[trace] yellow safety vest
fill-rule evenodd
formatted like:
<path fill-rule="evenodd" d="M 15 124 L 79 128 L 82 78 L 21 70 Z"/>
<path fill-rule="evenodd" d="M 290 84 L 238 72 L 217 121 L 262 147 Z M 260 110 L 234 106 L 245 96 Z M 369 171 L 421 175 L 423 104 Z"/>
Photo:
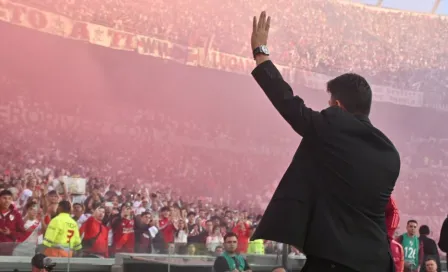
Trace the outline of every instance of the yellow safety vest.
<path fill-rule="evenodd" d="M 251 241 L 249 242 L 247 254 L 265 254 L 264 240 L 262 239 L 256 239 L 258 240 Z"/>
<path fill-rule="evenodd" d="M 73 250 L 79 250 L 82 248 L 80 236 L 78 226 L 76 221 L 72 219 L 68 213 L 61 213 L 51 220 L 49 224 L 45 233 L 44 238 L 43 245 L 47 247 L 57 248 L 70 251 Z"/>

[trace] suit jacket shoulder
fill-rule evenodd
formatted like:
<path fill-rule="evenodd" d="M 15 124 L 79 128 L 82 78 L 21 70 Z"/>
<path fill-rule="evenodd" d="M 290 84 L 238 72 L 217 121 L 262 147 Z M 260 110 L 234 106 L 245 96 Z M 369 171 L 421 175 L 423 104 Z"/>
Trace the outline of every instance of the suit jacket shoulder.
<path fill-rule="evenodd" d="M 379 130 L 373 126 L 367 116 L 355 115 L 347 112 L 339 107 L 329 107 L 319 112 L 307 107 L 303 99 L 298 95 L 294 95 L 293 91 L 289 84 L 283 80 L 282 75 L 271 61 L 266 61 L 255 68 L 252 73 L 254 78 L 275 108 L 294 130 L 303 137 L 310 137 L 314 139 L 323 139 L 328 142 L 334 141 L 334 134 L 346 134 L 358 137 L 364 137 L 376 139 L 380 139 L 383 143 L 387 143 L 390 147 L 396 151 L 391 141 Z"/>

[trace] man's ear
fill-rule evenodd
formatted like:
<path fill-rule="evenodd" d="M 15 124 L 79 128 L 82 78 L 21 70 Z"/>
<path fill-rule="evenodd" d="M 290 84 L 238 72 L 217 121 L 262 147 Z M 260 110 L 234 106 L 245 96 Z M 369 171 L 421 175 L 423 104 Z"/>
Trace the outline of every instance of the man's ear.
<path fill-rule="evenodd" d="M 344 108 L 342 106 L 342 105 L 339 100 L 330 99 L 328 102 L 328 103 L 330 107 L 335 106 Z"/>
<path fill-rule="evenodd" d="M 343 110 L 347 110 L 345 108 L 339 100 L 336 100 L 336 102 L 337 106 L 343 109 Z"/>
<path fill-rule="evenodd" d="M 341 100 L 334 100 L 332 101 L 333 105 L 331 106 L 335 106 L 340 108 L 346 111 L 345 107 L 343 105 L 340 101 Z"/>

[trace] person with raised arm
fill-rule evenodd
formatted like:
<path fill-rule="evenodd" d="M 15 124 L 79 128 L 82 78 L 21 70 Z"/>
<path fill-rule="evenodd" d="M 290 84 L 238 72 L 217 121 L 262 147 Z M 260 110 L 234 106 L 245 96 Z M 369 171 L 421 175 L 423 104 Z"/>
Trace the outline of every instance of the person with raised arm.
<path fill-rule="evenodd" d="M 302 271 L 311 272 L 341 271 L 386 272 L 394 270 L 386 228 L 385 211 L 400 171 L 400 157 L 395 147 L 385 134 L 375 127 L 369 119 L 372 103 L 372 90 L 365 78 L 355 73 L 346 73 L 329 80 L 324 87 L 329 94 L 328 107 L 321 111 L 311 109 L 283 78 L 280 72 L 271 60 L 268 45 L 268 38 L 272 19 L 262 12 L 259 18 L 253 17 L 251 44 L 256 65 L 252 75 L 274 107 L 283 118 L 302 139 L 290 165 L 283 176 L 251 240 L 262 239 L 276 241 L 294 246 L 306 255 L 307 259 Z"/>

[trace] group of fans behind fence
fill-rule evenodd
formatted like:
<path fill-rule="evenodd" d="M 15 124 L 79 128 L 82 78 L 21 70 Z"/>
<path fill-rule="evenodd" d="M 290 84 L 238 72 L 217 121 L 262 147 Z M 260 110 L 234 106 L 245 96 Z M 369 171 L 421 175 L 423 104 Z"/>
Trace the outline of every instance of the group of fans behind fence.
<path fill-rule="evenodd" d="M 20 193 L 13 186 L 10 190 L 4 189 L 0 194 L 0 207 L 3 212 L 0 222 L 0 255 L 33 256 L 37 250 L 47 256 L 60 257 L 80 256 L 85 257 L 112 257 L 117 253 L 148 253 L 202 255 L 219 255 L 223 249 L 223 238 L 226 232 L 236 232 L 239 242 L 238 251 L 243 253 L 258 254 L 265 254 L 265 241 L 249 242 L 249 238 L 261 216 L 243 210 L 239 211 L 224 207 L 213 206 L 204 203 L 200 200 L 195 203 L 184 203 L 181 199 L 173 200 L 161 193 L 151 193 L 147 198 L 145 193 L 116 190 L 114 185 L 110 185 L 106 192 L 101 192 L 95 184 L 91 189 L 89 196 L 77 196 L 68 194 L 62 181 L 63 192 L 60 196 L 56 190 L 49 190 L 52 186 L 36 185 L 31 178 Z M 276 249 L 273 243 L 268 243 L 266 253 L 275 253 Z"/>
<path fill-rule="evenodd" d="M 54 182 L 36 184 L 31 172 L 29 176 L 23 190 L 18 191 L 16 187 L 4 187 L 12 185 L 3 183 L 0 195 L 0 251 L 0 255 L 33 256 L 37 251 L 52 257 L 84 257 L 105 258 L 112 257 L 118 253 L 141 253 L 221 256 L 225 249 L 224 235 L 232 232 L 237 238 L 237 252 L 247 254 L 266 254 L 279 252 L 279 244 L 262 240 L 248 241 L 262 216 L 251 210 L 237 209 L 212 204 L 202 200 L 189 203 L 171 197 L 169 192 L 135 192 L 125 189 L 117 190 L 113 183 L 104 188 L 97 186 L 98 179 L 90 179 L 87 184 L 89 195 L 69 195 L 62 177 L 56 178 L 62 190 L 61 196 L 50 184 Z M 416 271 L 422 267 L 428 266 L 427 271 L 440 271 L 441 266 L 438 246 L 435 241 L 428 237 L 430 233 L 429 226 L 421 225 L 417 234 L 418 222 L 410 219 L 406 225 L 406 232 L 399 236 L 396 231 L 399 220 L 398 210 L 392 197 L 385 213 L 392 252 L 398 271 Z M 448 223 L 445 219 L 441 232 L 439 247 L 444 252 L 448 252 Z M 291 254 L 302 254 L 294 248 Z"/>

